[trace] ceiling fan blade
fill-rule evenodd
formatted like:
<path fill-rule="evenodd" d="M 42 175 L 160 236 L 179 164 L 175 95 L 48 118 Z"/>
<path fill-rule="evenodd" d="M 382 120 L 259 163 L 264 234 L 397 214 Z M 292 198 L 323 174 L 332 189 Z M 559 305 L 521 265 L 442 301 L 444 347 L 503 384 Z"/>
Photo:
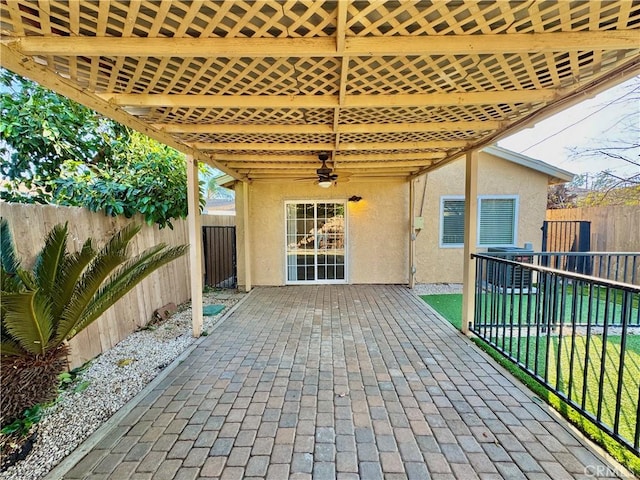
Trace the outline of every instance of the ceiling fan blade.
<path fill-rule="evenodd" d="M 292 180 L 295 182 L 314 181 L 315 181 L 319 180 L 318 179 L 317 175 L 312 177 L 306 177 L 296 178 Z"/>

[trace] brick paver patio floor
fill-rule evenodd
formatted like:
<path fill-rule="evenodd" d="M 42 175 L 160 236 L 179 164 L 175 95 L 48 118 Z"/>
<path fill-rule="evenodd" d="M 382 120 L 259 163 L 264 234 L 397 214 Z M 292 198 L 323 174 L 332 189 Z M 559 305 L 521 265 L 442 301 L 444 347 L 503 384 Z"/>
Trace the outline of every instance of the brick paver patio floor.
<path fill-rule="evenodd" d="M 64 478 L 167 479 L 223 478 L 314 479 L 519 479 L 610 478 L 617 468 L 592 451 L 538 401 L 453 328 L 439 318 L 407 288 L 399 286 L 294 286 L 255 289 L 214 332 L 200 341 L 195 349 L 180 363 L 66 474 Z"/>

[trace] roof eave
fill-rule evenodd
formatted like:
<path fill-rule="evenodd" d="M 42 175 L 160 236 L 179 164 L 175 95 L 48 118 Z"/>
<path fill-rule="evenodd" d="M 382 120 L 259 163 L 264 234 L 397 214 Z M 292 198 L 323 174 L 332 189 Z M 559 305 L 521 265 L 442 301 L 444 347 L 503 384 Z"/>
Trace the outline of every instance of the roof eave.
<path fill-rule="evenodd" d="M 569 182 L 573 180 L 575 174 L 559 168 L 542 161 L 496 145 L 492 145 L 483 148 L 482 151 L 489 154 L 542 173 L 548 176 L 550 185 L 555 184 Z"/>

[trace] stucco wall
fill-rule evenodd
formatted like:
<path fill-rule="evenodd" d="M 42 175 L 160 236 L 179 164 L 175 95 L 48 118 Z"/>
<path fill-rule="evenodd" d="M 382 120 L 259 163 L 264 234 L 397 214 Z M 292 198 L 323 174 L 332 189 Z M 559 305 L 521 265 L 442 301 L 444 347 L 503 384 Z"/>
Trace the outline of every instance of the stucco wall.
<path fill-rule="evenodd" d="M 249 186 L 249 208 L 250 254 L 252 285 L 285 285 L 284 234 L 284 201 L 289 200 L 344 200 L 355 194 L 364 199 L 357 203 L 348 203 L 347 215 L 348 283 L 408 283 L 409 190 L 408 183 L 403 181 L 386 182 L 345 182 L 325 190 L 314 185 L 292 182 L 254 183 Z M 444 195 L 464 195 L 464 158 L 431 172 L 426 178 L 420 177 L 415 184 L 415 215 L 424 217 L 425 227 L 418 235 L 416 241 L 416 283 L 458 283 L 462 281 L 463 248 L 439 248 L 440 198 Z M 482 152 L 479 156 L 479 169 L 478 188 L 479 195 L 518 195 L 517 246 L 523 246 L 525 242 L 531 242 L 536 250 L 540 249 L 541 233 L 540 228 L 545 217 L 548 176 L 544 174 Z M 243 184 L 239 183 L 236 188 L 238 263 L 238 280 L 241 287 L 246 283 L 245 271 L 243 209 Z"/>
<path fill-rule="evenodd" d="M 349 283 L 395 283 L 402 284 L 408 282 L 408 233 L 409 229 L 408 200 L 408 183 L 401 181 L 384 182 L 348 182 L 326 189 L 307 183 L 284 182 L 263 183 L 255 182 L 249 186 L 249 221 L 252 285 L 285 285 L 284 224 L 284 201 L 289 200 L 345 200 L 354 194 L 363 198 L 359 203 L 347 202 L 347 243 L 348 269 L 347 279 Z M 242 184 L 236 190 L 238 261 L 238 282 L 241 287 L 246 284 L 245 263 L 243 255 L 244 237 Z"/>
<path fill-rule="evenodd" d="M 418 235 L 416 241 L 416 283 L 462 283 L 463 267 L 463 248 L 439 248 L 440 223 L 440 200 L 442 195 L 464 195 L 465 159 L 460 159 L 420 178 L 416 183 L 416 216 L 420 216 L 420 206 L 424 196 L 424 204 L 422 212 L 426 226 Z M 531 242 L 536 250 L 540 249 L 542 223 L 545 217 L 546 207 L 546 194 L 548 177 L 541 173 L 485 153 L 479 153 L 478 194 L 515 195 L 519 197 L 517 236 L 517 245 L 522 247 L 525 242 Z"/>

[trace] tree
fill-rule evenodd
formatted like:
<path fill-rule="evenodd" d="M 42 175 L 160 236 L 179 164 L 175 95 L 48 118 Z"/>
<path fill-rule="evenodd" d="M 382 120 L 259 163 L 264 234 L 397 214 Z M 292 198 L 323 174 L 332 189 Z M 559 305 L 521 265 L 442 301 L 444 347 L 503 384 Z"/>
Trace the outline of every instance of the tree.
<path fill-rule="evenodd" d="M 629 167 L 622 173 L 617 173 L 611 169 L 605 169 L 595 174 L 591 174 L 591 183 L 588 175 L 579 176 L 573 183 L 578 186 L 593 190 L 578 202 L 583 205 L 624 204 L 636 205 L 640 204 L 640 112 L 637 106 L 640 101 L 640 77 L 636 77 L 628 86 L 623 96 L 601 108 L 611 105 L 618 106 L 621 113 L 616 122 L 608 129 L 620 132 L 615 136 L 604 136 L 594 141 L 593 146 L 571 149 L 571 155 L 572 159 L 595 159 L 604 164 L 611 161 L 622 162 Z M 624 105 L 633 105 L 631 109 L 624 109 Z"/>
<path fill-rule="evenodd" d="M 2 300 L 0 307 L 0 364 L 2 395 L 0 406 L 0 424 L 6 424 L 32 406 L 55 399 L 59 376 L 67 366 L 66 358 L 68 351 L 66 342 L 89 325 L 147 276 L 160 267 L 184 254 L 187 246 L 169 247 L 161 243 L 131 258 L 127 247 L 141 227 L 131 224 L 115 234 L 101 249 L 97 249 L 91 239 L 87 240 L 77 253 L 67 252 L 68 225 L 57 225 L 49 233 L 32 270 L 23 268 L 17 255 L 7 221 L 0 219 L 1 250 L 0 281 Z"/>
<path fill-rule="evenodd" d="M 618 175 L 612 174 L 610 171 L 606 170 L 596 174 L 584 175 L 578 175 L 572 184 L 577 188 L 582 188 L 586 193 L 576 200 L 576 206 L 588 207 L 593 206 L 622 205 L 640 205 L 640 183 L 631 176 L 629 180 L 624 179 Z"/>
<path fill-rule="evenodd" d="M 130 217 L 136 213 L 143 214 L 146 223 L 172 227 L 171 220 L 188 216 L 186 165 L 182 154 L 171 148 L 102 116 L 93 111 L 10 72 L 0 70 L 0 78 L 4 86 L 0 96 L 0 155 L 7 160 L 1 163 L 0 174 L 6 182 L 0 196 L 4 201 L 49 203 L 85 207 L 93 211 L 103 211 L 109 215 L 123 215 Z M 201 194 L 201 206 L 205 202 Z"/>
<path fill-rule="evenodd" d="M 60 177 L 51 181 L 54 201 L 60 205 L 83 206 L 93 211 L 102 211 L 110 215 L 124 215 L 128 218 L 139 212 L 149 224 L 156 223 L 163 227 L 173 227 L 171 219 L 186 218 L 188 211 L 186 166 L 182 154 L 137 132 L 131 132 L 127 143 L 120 142 L 113 147 L 113 154 L 117 162 L 92 165 L 75 161 L 68 161 L 63 164 Z M 200 201 L 204 205 L 204 199 L 201 194 Z"/>
<path fill-rule="evenodd" d="M 99 115 L 85 107 L 6 70 L 0 68 L 0 155 L 4 160 L 0 165 L 0 173 L 7 183 L 1 197 L 7 201 L 18 200 L 30 202 L 47 203 L 53 199 L 51 181 L 59 176 L 64 162 L 69 161 L 98 165 L 111 160 L 113 146 L 128 139 L 128 130 L 117 123 Z"/>
<path fill-rule="evenodd" d="M 552 185 L 548 187 L 547 204 L 547 209 L 561 209 L 575 207 L 576 195 L 567 188 L 567 184 L 564 183 L 560 184 Z"/>

